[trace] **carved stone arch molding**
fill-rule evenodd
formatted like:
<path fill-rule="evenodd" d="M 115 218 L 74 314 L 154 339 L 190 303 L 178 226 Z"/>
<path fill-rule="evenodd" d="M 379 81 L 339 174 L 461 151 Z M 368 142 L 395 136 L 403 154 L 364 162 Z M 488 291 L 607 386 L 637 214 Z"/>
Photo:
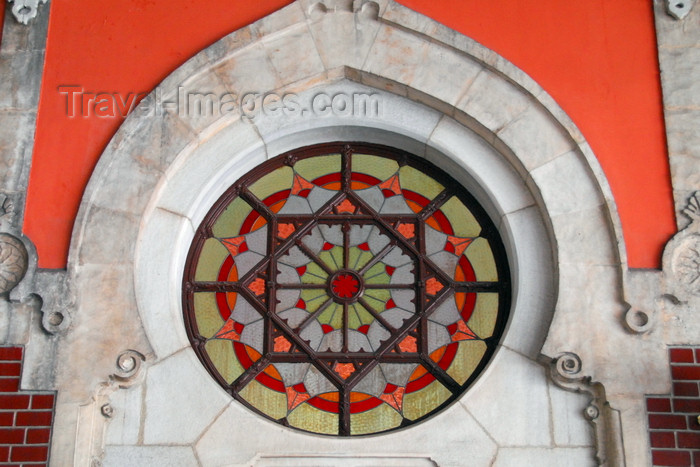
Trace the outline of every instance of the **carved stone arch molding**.
<path fill-rule="evenodd" d="M 556 384 L 579 392 L 594 381 L 606 390 L 590 389 L 595 407 L 607 407 L 606 417 L 622 417 L 623 431 L 642 409 L 630 403 L 629 385 L 644 372 L 643 360 L 657 362 L 656 347 L 639 339 L 629 347 L 628 365 L 609 365 L 609 355 L 621 352 L 615 341 L 639 338 L 624 327 L 623 276 L 627 267 L 620 226 L 611 192 L 593 153 L 576 127 L 542 88 L 506 60 L 463 36 L 392 1 L 299 1 L 218 41 L 177 69 L 128 117 L 102 155 L 83 198 L 71 245 L 69 271 L 76 299 L 71 331 L 62 342 L 62 360 L 57 377 L 61 388 L 52 458 L 57 464 L 85 463 L 102 457 L 107 464 L 126 458 L 137 464 L 155 456 L 203 465 L 277 465 L 278 457 L 295 456 L 299 465 L 338 465 L 351 458 L 395 465 L 460 465 L 466 457 L 475 465 L 531 459 L 539 464 L 613 462 L 606 446 L 614 445 L 614 461 L 639 465 L 639 453 L 621 453 L 619 423 L 597 430 L 598 449 L 582 415 L 590 400 L 558 389 L 546 376 L 550 361 L 563 354 L 576 354 L 576 384 Z M 183 323 L 180 295 L 185 257 L 194 232 L 213 202 L 239 177 L 268 158 L 299 147 L 329 141 L 361 141 L 394 146 L 434 162 L 467 187 L 483 205 L 502 233 L 511 265 L 514 298 L 508 330 L 494 360 L 467 394 L 440 414 L 412 428 L 359 440 L 311 436 L 284 429 L 252 413 L 227 395 L 206 372 L 191 349 Z M 93 421 L 104 405 L 103 382 L 113 371 L 118 354 L 132 348 L 144 357 L 142 381 L 110 394 L 107 425 Z M 310 111 L 291 114 L 273 110 L 290 94 L 304 107 L 318 96 L 370 96 L 370 113 Z M 183 107 L 183 97 L 194 93 L 215 95 L 256 93 L 258 107 L 229 105 L 225 111 L 197 117 Z"/>

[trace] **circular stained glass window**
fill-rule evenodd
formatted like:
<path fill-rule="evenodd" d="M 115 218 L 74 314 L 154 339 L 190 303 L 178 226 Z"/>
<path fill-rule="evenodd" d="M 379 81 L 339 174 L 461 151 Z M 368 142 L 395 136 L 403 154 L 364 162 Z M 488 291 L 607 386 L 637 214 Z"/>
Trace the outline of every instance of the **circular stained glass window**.
<path fill-rule="evenodd" d="M 343 436 L 373 434 L 408 426 L 436 413 L 462 394 L 481 372 L 496 349 L 505 326 L 510 304 L 509 270 L 501 241 L 494 225 L 472 196 L 447 174 L 422 159 L 391 148 L 357 143 L 334 143 L 303 148 L 267 161 L 237 181 L 214 205 L 197 230 L 187 261 L 183 289 L 185 324 L 193 348 L 209 372 L 232 397 L 279 424 L 314 433 Z"/>

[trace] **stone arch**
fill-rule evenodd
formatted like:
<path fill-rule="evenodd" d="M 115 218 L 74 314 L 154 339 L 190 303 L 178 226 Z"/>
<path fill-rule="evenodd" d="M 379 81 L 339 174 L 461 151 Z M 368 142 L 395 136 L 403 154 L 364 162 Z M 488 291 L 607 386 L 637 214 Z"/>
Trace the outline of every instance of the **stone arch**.
<path fill-rule="evenodd" d="M 199 367 L 181 325 L 180 288 L 184 258 L 195 228 L 213 201 L 242 174 L 269 157 L 300 146 L 328 141 L 357 140 L 392 145 L 433 161 L 450 172 L 475 194 L 501 229 L 512 261 L 515 301 L 503 348 L 477 385 L 490 391 L 506 382 L 496 368 L 506 365 L 516 369 L 515 388 L 525 389 L 533 372 L 541 374 L 534 387 L 548 400 L 544 370 L 535 362 L 567 352 L 578 354 L 580 365 L 572 375 L 589 375 L 598 382 L 611 379 L 597 349 L 589 345 L 624 308 L 618 292 L 626 262 L 619 220 L 605 177 L 583 136 L 547 93 L 516 67 L 468 38 L 388 0 L 317 2 L 302 0 L 220 40 L 173 72 L 125 121 L 101 157 L 85 193 L 71 243 L 69 270 L 75 297 L 72 330 L 62 344 L 63 354 L 90 354 L 90 368 L 76 363 L 62 367 L 58 376 L 67 390 L 56 411 L 61 424 L 76 427 L 81 416 L 74 407 L 103 401 L 81 388 L 96 388 L 113 367 L 117 352 L 133 348 L 146 356 L 145 384 L 143 405 L 129 405 L 128 396 L 114 395 L 112 404 L 141 418 L 143 442 L 137 450 L 163 444 L 176 445 L 203 463 L 230 460 L 232 453 L 220 447 L 220 428 L 236 418 L 273 434 L 276 443 L 299 445 L 287 454 L 304 455 L 311 451 L 300 434 L 281 432 L 232 403 Z M 457 404 L 439 416 L 441 422 L 457 428 L 455 436 L 430 435 L 437 448 L 433 461 L 450 464 L 466 453 L 450 451 L 447 442 L 468 441 L 478 447 L 467 453 L 486 464 L 496 455 L 508 456 L 506 446 L 545 447 L 553 464 L 560 452 L 583 460 L 591 457 L 590 447 L 558 447 L 550 433 L 504 426 L 483 408 L 489 399 L 475 387 Z M 192 93 L 241 96 L 247 91 L 274 96 L 294 95 L 304 104 L 319 96 L 368 94 L 380 102 L 380 112 L 371 115 L 269 114 L 247 114 L 244 106 L 202 117 L 165 105 Z M 388 450 L 382 437 L 366 440 L 371 452 L 389 458 L 405 456 L 419 435 L 413 430 L 394 435 Z M 502 390 L 496 397 L 519 425 L 538 420 L 550 425 L 549 406 L 514 406 Z M 274 452 L 264 437 L 236 447 L 240 462 L 263 458 Z M 347 455 L 360 445 L 331 439 L 316 440 L 311 452 Z M 174 372 L 181 380 L 183 394 L 207 396 L 174 416 L 172 409 L 184 400 L 168 383 Z M 112 423 L 107 440 L 129 438 L 127 426 Z M 173 416 L 189 419 L 185 432 L 172 433 Z M 562 396 L 558 410 L 572 410 L 580 401 Z M 79 450 L 57 456 L 73 455 L 72 461 L 96 454 Z M 108 458 L 124 452 L 116 448 L 107 451 Z M 431 421 L 414 429 L 429 432 Z M 607 333 L 625 333 L 620 325 Z"/>

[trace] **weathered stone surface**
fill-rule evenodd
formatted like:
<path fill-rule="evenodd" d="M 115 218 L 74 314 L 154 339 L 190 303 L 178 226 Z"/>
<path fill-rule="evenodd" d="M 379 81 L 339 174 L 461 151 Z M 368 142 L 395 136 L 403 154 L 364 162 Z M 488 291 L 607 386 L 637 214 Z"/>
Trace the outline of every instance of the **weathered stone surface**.
<path fill-rule="evenodd" d="M 362 21 L 357 14 L 346 12 L 327 12 L 322 21 L 310 21 L 309 27 L 317 49 L 326 69 L 330 69 L 340 66 L 346 66 L 361 69 L 376 36 L 380 23 L 372 20 Z"/>
<path fill-rule="evenodd" d="M 138 217 L 126 212 L 94 207 L 87 216 L 86 221 L 92 227 L 86 230 L 80 239 L 79 264 L 123 264 L 132 265 L 135 244 L 129 239 L 136 236 L 139 225 Z M 125 232 L 130 230 L 130 235 Z"/>
<path fill-rule="evenodd" d="M 499 132 L 504 126 L 526 111 L 532 102 L 518 90 L 516 86 L 495 73 L 485 69 L 478 76 L 457 105 L 457 108 L 465 112 L 495 133 Z"/>
<path fill-rule="evenodd" d="M 190 345 L 183 326 L 169 326 L 162 323 L 180 323 L 182 316 L 182 309 L 179 300 L 172 298 L 180 296 L 180 282 L 170 276 L 179 277 L 179 272 L 184 266 L 188 246 L 194 235 L 194 229 L 190 220 L 166 210 L 156 209 L 149 217 L 149 222 L 140 237 L 140 248 L 135 260 L 135 289 L 138 300 L 138 307 L 150 345 L 158 359 L 162 359 Z M 166 265 L 157 260 L 164 257 L 170 257 L 173 265 Z M 179 268 L 175 274 L 171 268 Z M 178 249 L 173 247 L 177 245 L 183 245 Z"/>
<path fill-rule="evenodd" d="M 437 151 L 451 156 L 459 168 L 446 168 L 439 158 L 431 157 L 431 150 L 427 157 L 432 160 L 450 173 L 457 175 L 462 171 L 469 173 L 474 180 L 469 184 L 464 184 L 469 188 L 473 185 L 486 192 L 486 199 L 498 205 L 498 215 L 513 212 L 534 204 L 534 200 L 524 182 L 505 159 L 483 140 L 450 118 L 443 117 L 431 135 L 429 145 Z"/>
<path fill-rule="evenodd" d="M 263 45 L 282 83 L 286 85 L 323 72 L 324 68 L 322 61 L 317 51 L 307 26 L 303 24 L 290 28 L 279 35 L 272 35 L 263 40 Z M 302 55 L 290 54 L 285 45 L 293 44 L 306 52 Z"/>
<path fill-rule="evenodd" d="M 229 92 L 236 96 L 235 106 L 239 107 L 245 102 L 245 98 L 252 95 L 259 96 L 276 89 L 282 84 L 275 71 L 267 52 L 261 44 L 255 44 L 224 60 L 214 68 L 214 72 L 219 75 Z"/>
<path fill-rule="evenodd" d="M 545 467 L 592 467 L 597 464 L 593 459 L 590 448 L 556 448 L 552 449 L 536 448 L 501 448 L 493 466 L 496 467 L 519 467 L 525 465 L 535 465 Z"/>
<path fill-rule="evenodd" d="M 556 158 L 532 171 L 530 175 L 540 189 L 540 193 L 547 206 L 550 217 L 571 212 L 596 208 L 604 203 L 593 176 L 586 176 L 588 171 L 587 165 L 578 151 L 572 151 Z"/>
<path fill-rule="evenodd" d="M 34 126 L 36 122 L 36 116 L 34 112 L 26 111 L 7 110 L 0 112 L 0 186 L 5 193 L 22 192 L 26 189 L 28 170 L 30 164 L 34 138 Z M 21 206 L 17 206 L 17 211 L 21 212 Z"/>
<path fill-rule="evenodd" d="M 574 149 L 573 142 L 570 137 L 545 109 L 534 103 L 521 114 L 497 133 L 499 137 L 521 160 L 526 169 L 532 170 L 561 155 Z"/>
<path fill-rule="evenodd" d="M 83 401 L 88 398 L 97 385 L 105 381 L 109 375 L 114 373 L 117 355 L 123 350 L 134 349 L 147 356 L 151 353 L 136 306 L 133 288 L 133 274 L 131 265 L 114 263 L 109 265 L 98 265 L 88 264 L 72 269 L 73 286 L 76 293 L 76 305 L 71 311 L 72 329 L 61 341 L 57 359 L 56 382 L 61 387 L 64 401 Z"/>
<path fill-rule="evenodd" d="M 233 403 L 216 420 L 197 443 L 196 452 L 203 465 L 250 465 L 253 459 L 266 455 L 273 455 L 277 457 L 318 456 L 347 453 L 352 457 L 371 457 L 412 456 L 428 458 L 441 466 L 461 466 L 467 458 L 476 465 L 488 465 L 495 455 L 496 445 L 469 415 L 457 404 L 440 415 L 422 423 L 424 430 L 405 430 L 376 437 L 364 437 L 360 439 L 342 439 L 327 437 L 311 436 L 273 424 L 253 414 L 237 403 Z M 259 435 L 263 432 L 268 433 L 267 438 Z M 331 465 L 345 465 L 342 461 Z M 457 450 L 451 448 L 459 445 Z M 451 429 L 445 430 L 446 425 Z"/>
<path fill-rule="evenodd" d="M 198 464 L 191 447 L 187 446 L 107 446 L 105 450 L 105 457 L 101 464 L 107 467 L 130 467 L 139 465 L 144 466 L 146 465 L 156 467 L 190 467 Z"/>
<path fill-rule="evenodd" d="M 142 386 L 138 385 L 131 388 L 119 390 L 112 394 L 109 402 L 113 410 L 113 412 L 106 426 L 105 435 L 105 445 L 133 445 L 138 444 L 141 433 L 141 424 L 143 400 L 143 390 Z"/>
<path fill-rule="evenodd" d="M 147 416 L 144 423 L 143 439 L 145 444 L 190 444 L 199 438 L 202 431 L 208 425 L 231 403 L 230 396 L 224 392 L 208 374 L 191 349 L 187 349 L 168 357 L 149 368 L 146 378 L 146 391 L 144 403 L 144 409 Z M 250 428 L 240 427 L 245 430 Z"/>
<path fill-rule="evenodd" d="M 6 70 L 0 83 L 0 108 L 33 110 L 37 106 L 39 95 L 38 91 L 41 79 L 44 57 L 44 50 L 30 51 L 15 51 L 7 54 L 3 48 L 0 52 L 0 69 Z"/>
<path fill-rule="evenodd" d="M 549 392 L 552 410 L 552 416 L 554 443 L 557 446 L 584 446 L 589 447 L 594 445 L 593 432 L 593 428 L 583 415 L 585 409 L 588 405 L 590 396 L 583 394 L 566 391 L 551 384 L 549 387 Z M 590 461 L 590 457 L 587 457 L 587 461 Z"/>
<path fill-rule="evenodd" d="M 552 317 L 556 298 L 556 289 L 554 285 L 557 279 L 551 249 L 548 245 L 549 234 L 535 205 L 509 214 L 503 217 L 499 228 L 511 247 L 508 252 L 511 259 L 511 272 L 515 286 L 509 329 L 505 336 L 503 345 L 536 360 L 546 337 Z M 527 332 L 519 332 L 527 328 Z"/>
<path fill-rule="evenodd" d="M 547 376 L 542 366 L 508 349 L 502 348 L 491 363 L 489 369 L 481 378 L 477 387 L 461 400 L 461 403 L 490 434 L 499 445 L 518 446 L 552 446 Z M 503 423 L 506 418 L 509 423 Z"/>
<path fill-rule="evenodd" d="M 664 49 L 660 51 L 662 73 L 661 78 L 664 91 L 664 107 L 669 109 L 682 108 L 697 108 L 700 104 L 700 84 L 696 78 L 695 72 L 700 66 L 700 48 L 696 46 L 689 47 Z M 700 32 L 696 31 L 697 39 L 700 44 Z"/>

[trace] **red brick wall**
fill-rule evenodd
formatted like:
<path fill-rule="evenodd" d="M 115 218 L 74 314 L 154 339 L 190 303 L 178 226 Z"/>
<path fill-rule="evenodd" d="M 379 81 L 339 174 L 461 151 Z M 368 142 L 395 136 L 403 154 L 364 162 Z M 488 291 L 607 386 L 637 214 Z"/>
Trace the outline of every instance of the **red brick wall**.
<path fill-rule="evenodd" d="M 673 388 L 672 394 L 668 396 L 646 396 L 652 459 L 654 466 L 691 466 L 700 467 L 700 348 L 678 347 L 669 349 L 669 355 Z"/>
<path fill-rule="evenodd" d="M 49 451 L 54 410 L 55 393 L 24 392 L 19 390 L 23 356 L 23 347 L 0 347 L 0 466 L 48 466 Z"/>

